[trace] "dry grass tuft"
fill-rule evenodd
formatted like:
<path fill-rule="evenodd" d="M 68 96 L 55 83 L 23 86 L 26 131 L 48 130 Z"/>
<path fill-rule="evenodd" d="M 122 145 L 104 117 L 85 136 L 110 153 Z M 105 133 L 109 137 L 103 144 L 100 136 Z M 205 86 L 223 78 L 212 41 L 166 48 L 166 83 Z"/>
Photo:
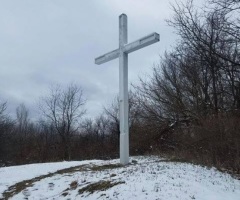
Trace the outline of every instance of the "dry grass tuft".
<path fill-rule="evenodd" d="M 92 194 L 97 191 L 104 191 L 108 190 L 108 189 L 120 184 L 124 184 L 126 182 L 122 181 L 118 182 L 104 181 L 101 181 L 91 184 L 88 185 L 80 189 L 79 189 L 78 193 L 81 194 L 85 193 L 83 192 L 87 192 L 91 194 Z"/>

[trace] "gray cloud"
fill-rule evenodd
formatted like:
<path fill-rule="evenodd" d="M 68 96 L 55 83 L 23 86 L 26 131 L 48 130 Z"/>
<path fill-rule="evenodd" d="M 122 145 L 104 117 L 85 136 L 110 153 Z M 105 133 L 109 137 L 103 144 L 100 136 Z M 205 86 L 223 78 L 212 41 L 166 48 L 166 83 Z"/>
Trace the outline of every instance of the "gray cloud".
<path fill-rule="evenodd" d="M 161 54 L 173 44 L 176 37 L 173 33 L 172 29 L 167 26 L 164 20 L 169 17 L 171 12 L 169 4 L 170 1 L 148 0 L 149 1 L 125 0 L 97 0 L 87 1 L 71 0 L 67 1 L 61 0 L 43 1 L 31 0 L 13 1 L 2 0 L 0 10 L 0 67 L 1 71 L 0 76 L 0 99 L 8 100 L 10 107 L 10 112 L 14 112 L 16 106 L 23 102 L 30 108 L 37 110 L 36 103 L 40 97 L 46 95 L 50 85 L 58 83 L 64 85 L 74 82 L 83 88 L 85 96 L 88 100 L 87 107 L 89 116 L 96 116 L 101 110 L 103 105 L 111 102 L 118 93 L 118 59 L 105 64 L 98 66 L 94 64 L 94 58 L 117 48 L 118 46 L 118 16 L 122 13 L 126 13 L 128 17 L 129 43 L 152 32 L 159 32 L 162 40 L 158 43 L 133 53 L 129 57 L 129 82 L 138 83 L 138 76 L 147 73 L 151 73 L 152 64 L 159 62 L 159 54 Z"/>

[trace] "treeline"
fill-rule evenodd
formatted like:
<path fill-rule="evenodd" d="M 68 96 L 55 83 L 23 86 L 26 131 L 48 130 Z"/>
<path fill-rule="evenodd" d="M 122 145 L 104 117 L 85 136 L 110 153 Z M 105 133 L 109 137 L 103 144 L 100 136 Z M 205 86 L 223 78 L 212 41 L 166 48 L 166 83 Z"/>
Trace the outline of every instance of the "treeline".
<path fill-rule="evenodd" d="M 240 28 L 240 0 L 208 0 L 203 8 L 195 7 L 192 0 L 173 6 L 174 16 L 167 23 L 172 26 L 179 37 L 174 48 L 162 56 L 158 66 L 153 67 L 153 73 L 145 80 L 141 79 L 141 85 L 133 86 L 133 90 L 129 94 L 130 155 L 140 155 L 148 153 L 162 154 L 206 165 L 213 165 L 219 168 L 230 170 L 235 173 L 240 172 L 240 56 L 239 48 L 240 40 L 239 34 Z M 20 105 L 17 110 L 16 121 L 5 115 L 6 104 L 2 102 L 0 112 L 0 162 L 4 164 L 14 164 L 63 160 L 70 160 L 97 158 L 105 159 L 118 157 L 119 137 L 118 98 L 116 98 L 111 105 L 106 107 L 101 115 L 93 119 L 85 119 L 84 98 L 81 88 L 71 84 L 67 89 L 56 88 L 51 91 L 50 95 L 41 101 L 42 119 L 32 124 L 28 116 L 28 111 L 24 105 Z"/>
<path fill-rule="evenodd" d="M 0 162 L 1 166 L 37 162 L 42 162 L 62 160 L 77 160 L 97 157 L 99 158 L 104 156 L 100 153 L 103 152 L 101 145 L 103 145 L 102 141 L 106 142 L 105 134 L 106 130 L 104 118 L 102 116 L 93 121 L 89 119 L 84 119 L 85 110 L 84 106 L 85 102 L 81 88 L 75 85 L 70 85 L 66 88 L 56 87 L 52 87 L 49 95 L 41 99 L 39 105 L 39 109 L 42 114 L 38 121 L 32 122 L 29 116 L 29 111 L 24 104 L 19 105 L 16 110 L 16 119 L 12 119 L 6 114 L 7 104 L 6 102 L 0 104 Z M 109 138 L 110 141 L 115 139 Z"/>

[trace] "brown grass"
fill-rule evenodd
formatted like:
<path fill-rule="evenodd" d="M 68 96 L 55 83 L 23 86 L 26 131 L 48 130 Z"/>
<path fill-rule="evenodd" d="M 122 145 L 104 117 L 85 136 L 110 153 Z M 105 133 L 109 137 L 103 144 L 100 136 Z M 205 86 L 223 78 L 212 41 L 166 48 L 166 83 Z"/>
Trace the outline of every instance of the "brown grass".
<path fill-rule="evenodd" d="M 88 185 L 80 189 L 79 189 L 78 193 L 81 194 L 85 193 L 83 192 L 89 192 L 87 193 L 92 194 L 97 191 L 106 191 L 108 189 L 120 184 L 124 184 L 126 182 L 122 181 L 117 182 L 105 181 L 101 181 L 91 184 Z"/>

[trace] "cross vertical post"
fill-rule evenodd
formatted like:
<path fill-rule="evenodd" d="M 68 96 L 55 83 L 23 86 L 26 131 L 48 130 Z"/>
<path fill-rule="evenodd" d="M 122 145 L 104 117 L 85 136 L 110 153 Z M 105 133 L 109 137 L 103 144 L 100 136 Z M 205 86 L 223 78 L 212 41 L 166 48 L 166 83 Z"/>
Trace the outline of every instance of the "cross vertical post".
<path fill-rule="evenodd" d="M 124 52 L 124 47 L 127 43 L 128 38 L 127 33 L 127 15 L 123 14 L 119 16 L 119 102 L 120 134 L 120 163 L 126 165 L 129 161 L 129 134 L 128 113 L 129 107 L 128 102 L 128 54 Z"/>

